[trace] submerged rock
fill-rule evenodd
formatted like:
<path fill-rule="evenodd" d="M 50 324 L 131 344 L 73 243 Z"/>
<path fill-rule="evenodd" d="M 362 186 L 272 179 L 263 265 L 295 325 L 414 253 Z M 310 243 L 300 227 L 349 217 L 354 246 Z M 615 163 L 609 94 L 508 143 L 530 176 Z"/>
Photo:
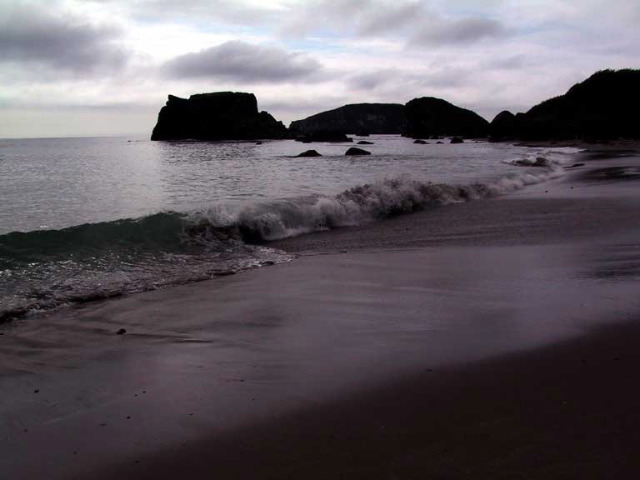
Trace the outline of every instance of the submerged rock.
<path fill-rule="evenodd" d="M 367 155 L 371 155 L 371 152 L 355 147 L 351 147 L 346 151 L 345 155 L 350 156 Z"/>
<path fill-rule="evenodd" d="M 551 161 L 543 157 L 538 157 L 534 160 L 528 159 L 517 160 L 511 163 L 516 166 L 531 167 L 549 167 L 553 165 Z"/>
<path fill-rule="evenodd" d="M 374 144 L 374 142 L 368 141 L 358 141 L 357 144 L 362 145 L 370 145 Z"/>
<path fill-rule="evenodd" d="M 297 157 L 317 157 L 322 156 L 320 153 L 315 150 L 307 150 L 297 155 Z"/>
<path fill-rule="evenodd" d="M 158 117 L 158 121 L 152 133 L 151 140 L 181 140 L 185 139 L 204 140 L 222 140 L 279 139 L 289 137 L 288 131 L 282 123 L 276 120 L 266 111 L 258 112 L 256 97 L 252 93 L 230 92 L 217 92 L 192 95 L 188 100 L 170 95 L 166 104 L 161 110 Z"/>

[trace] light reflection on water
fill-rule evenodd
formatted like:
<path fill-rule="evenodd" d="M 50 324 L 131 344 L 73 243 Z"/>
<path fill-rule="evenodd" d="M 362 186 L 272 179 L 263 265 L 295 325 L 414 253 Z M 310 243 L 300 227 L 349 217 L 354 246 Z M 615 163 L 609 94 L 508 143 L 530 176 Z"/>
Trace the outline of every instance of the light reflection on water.
<path fill-rule="evenodd" d="M 345 157 L 344 153 L 351 144 L 303 144 L 292 141 L 240 142 L 151 142 L 146 139 L 98 138 L 3 140 L 3 160 L 0 164 L 0 233 L 62 227 L 125 218 L 135 218 L 167 210 L 182 212 L 207 209 L 219 203 L 246 203 L 268 199 L 287 198 L 312 194 L 334 194 L 351 187 L 384 179 L 407 175 L 420 180 L 450 183 L 468 183 L 487 180 L 520 169 L 504 164 L 506 160 L 532 155 L 531 149 L 485 143 L 454 145 L 413 145 L 412 140 L 396 136 L 372 136 L 373 145 L 365 146 L 373 155 L 365 157 Z M 308 149 L 318 150 L 323 156 L 318 158 L 295 158 L 297 154 Z"/>

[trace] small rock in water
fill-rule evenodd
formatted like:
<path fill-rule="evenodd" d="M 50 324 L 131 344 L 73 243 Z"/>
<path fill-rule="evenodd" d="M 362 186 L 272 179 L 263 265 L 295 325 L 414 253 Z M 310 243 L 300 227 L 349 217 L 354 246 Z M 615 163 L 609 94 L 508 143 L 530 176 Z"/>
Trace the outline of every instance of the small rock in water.
<path fill-rule="evenodd" d="M 464 143 L 464 140 L 462 138 L 458 137 L 452 137 L 450 141 L 451 144 L 457 144 Z"/>
<path fill-rule="evenodd" d="M 374 144 L 374 142 L 362 140 L 363 141 L 358 141 L 357 144 L 362 145 L 369 145 Z"/>
<path fill-rule="evenodd" d="M 417 139 L 412 143 L 417 144 L 427 144 L 430 143 L 422 139 Z"/>
<path fill-rule="evenodd" d="M 549 166 L 550 164 L 549 160 L 543 157 L 537 157 L 535 163 L 531 166 L 535 166 L 544 167 Z"/>
<path fill-rule="evenodd" d="M 361 149 L 355 147 L 351 147 L 346 151 L 345 155 L 350 156 L 367 155 L 371 155 L 371 152 Z"/>
<path fill-rule="evenodd" d="M 115 333 L 118 335 L 124 335 L 127 331 L 126 329 L 122 328 L 120 329 Z"/>
<path fill-rule="evenodd" d="M 299 157 L 317 157 L 322 156 L 320 153 L 315 150 L 307 150 L 296 156 Z"/>

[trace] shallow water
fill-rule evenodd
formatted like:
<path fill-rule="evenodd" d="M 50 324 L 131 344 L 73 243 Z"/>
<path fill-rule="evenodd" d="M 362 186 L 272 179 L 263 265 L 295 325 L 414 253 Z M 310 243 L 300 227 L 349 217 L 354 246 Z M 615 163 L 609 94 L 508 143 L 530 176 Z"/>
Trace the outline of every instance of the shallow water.
<path fill-rule="evenodd" d="M 491 197 L 547 180 L 561 173 L 560 165 L 572 158 L 573 149 L 538 149 L 483 143 L 417 145 L 405 137 L 369 136 L 371 157 L 348 157 L 343 154 L 350 144 L 301 144 L 293 141 L 249 142 L 152 142 L 140 139 L 108 138 L 0 140 L 0 320 L 65 305 L 185 283 L 258 266 L 289 261 L 292 256 L 254 244 L 337 227 L 353 226 L 439 205 Z M 513 163 L 530 164 L 540 155 L 548 159 L 549 168 L 524 168 Z M 296 158 L 297 152 L 314 148 L 324 155 L 316 158 Z"/>
<path fill-rule="evenodd" d="M 254 142 L 153 142 L 141 139 L 113 138 L 87 138 L 0 140 L 0 233 L 41 229 L 58 229 L 75 225 L 139 217 L 164 211 L 190 212 L 218 208 L 222 204 L 233 205 L 319 194 L 332 195 L 355 186 L 405 175 L 421 181 L 452 183 L 486 182 L 507 173 L 520 173 L 522 169 L 503 162 L 550 154 L 548 150 L 482 143 L 414 145 L 411 140 L 397 136 L 371 136 L 366 139 L 375 143 L 364 147 L 373 153 L 366 157 L 345 157 L 344 152 L 353 144 L 303 144 L 292 141 L 269 141 L 259 145 Z M 308 149 L 315 149 L 325 156 L 316 158 L 294 158 L 297 154 Z"/>

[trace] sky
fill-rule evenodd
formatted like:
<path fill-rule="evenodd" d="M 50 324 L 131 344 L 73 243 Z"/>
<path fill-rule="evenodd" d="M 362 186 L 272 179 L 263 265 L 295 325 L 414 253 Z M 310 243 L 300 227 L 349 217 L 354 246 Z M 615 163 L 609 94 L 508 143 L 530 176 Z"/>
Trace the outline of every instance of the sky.
<path fill-rule="evenodd" d="M 415 97 L 434 96 L 473 110 L 489 120 L 502 110 L 525 111 L 544 99 L 563 94 L 571 86 L 601 69 L 640 68 L 640 0 L 358 0 L 0 0 L 0 138 L 112 135 L 149 135 L 168 94 L 184 97 L 197 93 L 220 91 L 253 92 L 261 108 L 285 123 L 350 103 L 405 103 Z"/>

